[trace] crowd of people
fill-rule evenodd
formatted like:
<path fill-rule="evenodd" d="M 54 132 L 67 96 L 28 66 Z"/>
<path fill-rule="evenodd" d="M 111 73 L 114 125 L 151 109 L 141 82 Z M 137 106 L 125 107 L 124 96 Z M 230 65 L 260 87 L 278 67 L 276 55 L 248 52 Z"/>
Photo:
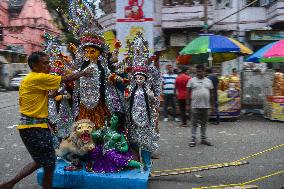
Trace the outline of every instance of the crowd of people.
<path fill-rule="evenodd" d="M 218 77 L 213 71 L 212 68 L 206 68 L 200 64 L 195 67 L 194 77 L 190 76 L 188 68 L 183 67 L 178 71 L 171 65 L 166 65 L 167 72 L 163 76 L 163 83 L 162 87 L 163 93 L 163 121 L 168 123 L 169 119 L 169 110 L 171 110 L 171 115 L 173 116 L 173 120 L 177 122 L 181 122 L 181 127 L 186 127 L 191 126 L 191 136 L 192 138 L 189 144 L 190 148 L 196 146 L 196 136 L 198 124 L 200 124 L 201 128 L 201 144 L 212 146 L 212 145 L 207 139 L 206 129 L 209 115 L 210 112 L 212 112 L 216 115 L 213 124 L 219 125 L 220 119 L 218 108 L 218 86 L 219 82 Z M 178 105 L 179 114 L 177 114 L 177 103 Z M 191 125 L 188 124 L 188 120 L 191 120 Z M 237 71 L 233 68 L 233 72 Z"/>

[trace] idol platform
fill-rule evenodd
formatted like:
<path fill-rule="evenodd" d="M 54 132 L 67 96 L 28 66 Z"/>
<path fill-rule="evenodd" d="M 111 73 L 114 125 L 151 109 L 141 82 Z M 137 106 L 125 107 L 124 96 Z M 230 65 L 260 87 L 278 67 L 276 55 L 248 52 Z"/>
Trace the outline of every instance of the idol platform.
<path fill-rule="evenodd" d="M 148 180 L 150 173 L 150 168 L 143 172 L 140 171 L 140 169 L 126 170 L 116 173 L 96 173 L 88 172 L 84 169 L 77 171 L 63 171 L 64 167 L 68 165 L 65 161 L 59 160 L 56 165 L 56 169 L 54 175 L 53 184 L 53 188 L 68 189 L 127 189 L 148 189 Z M 43 169 L 39 169 L 37 175 L 38 183 L 42 186 Z"/>

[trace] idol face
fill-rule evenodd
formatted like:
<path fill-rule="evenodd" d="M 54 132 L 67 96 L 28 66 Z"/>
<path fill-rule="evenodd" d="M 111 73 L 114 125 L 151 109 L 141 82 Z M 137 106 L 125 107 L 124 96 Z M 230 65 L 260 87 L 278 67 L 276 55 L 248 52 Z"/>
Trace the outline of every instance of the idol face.
<path fill-rule="evenodd" d="M 144 75 L 138 74 L 134 76 L 134 81 L 135 79 L 136 84 L 140 86 L 143 85 L 146 80 L 146 77 Z"/>
<path fill-rule="evenodd" d="M 93 61 L 93 60 L 97 60 L 101 53 L 99 49 L 98 49 L 94 47 L 88 46 L 84 48 L 85 54 L 86 59 Z"/>

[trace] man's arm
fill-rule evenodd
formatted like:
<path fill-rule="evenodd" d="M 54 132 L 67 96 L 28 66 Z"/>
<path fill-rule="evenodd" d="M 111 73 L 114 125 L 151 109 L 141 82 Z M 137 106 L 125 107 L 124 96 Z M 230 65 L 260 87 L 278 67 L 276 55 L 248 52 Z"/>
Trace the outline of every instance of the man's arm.
<path fill-rule="evenodd" d="M 174 91 L 175 97 L 177 95 L 177 91 L 176 87 L 177 87 L 176 83 L 176 79 L 175 78 L 174 85 Z"/>
<path fill-rule="evenodd" d="M 62 76 L 61 81 L 61 83 L 64 83 L 77 80 L 78 79 L 83 76 L 89 75 L 93 70 L 92 68 L 86 68 L 85 70 L 77 72 L 78 73 L 71 74 L 66 76 Z"/>
<path fill-rule="evenodd" d="M 190 88 L 192 87 L 188 88 L 188 103 L 190 106 L 189 108 L 191 108 L 192 95 L 191 97 L 192 92 L 192 88 Z"/>
<path fill-rule="evenodd" d="M 162 86 L 161 87 L 162 91 L 161 91 L 163 95 L 164 87 L 164 74 L 162 77 L 162 83 L 161 81 Z"/>
<path fill-rule="evenodd" d="M 191 95 L 192 92 L 192 88 L 191 87 L 187 88 L 188 90 L 188 95 Z"/>
<path fill-rule="evenodd" d="M 212 81 L 210 80 L 209 79 L 210 83 L 210 88 L 209 86 L 210 92 L 210 99 L 211 109 L 213 113 L 215 110 L 215 99 L 214 86 Z"/>
<path fill-rule="evenodd" d="M 214 89 L 211 89 L 210 92 L 210 100 L 211 108 L 214 109 L 215 108 L 214 104 L 215 98 Z"/>

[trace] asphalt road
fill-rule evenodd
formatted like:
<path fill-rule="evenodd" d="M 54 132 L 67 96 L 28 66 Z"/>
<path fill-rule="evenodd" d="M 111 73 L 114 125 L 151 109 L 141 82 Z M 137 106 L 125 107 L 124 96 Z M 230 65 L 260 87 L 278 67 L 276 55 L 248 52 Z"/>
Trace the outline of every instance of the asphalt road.
<path fill-rule="evenodd" d="M 198 144 L 195 148 L 191 148 L 187 145 L 190 139 L 190 128 L 186 128 L 178 127 L 179 124 L 171 121 L 167 123 L 160 122 L 161 141 L 160 139 L 160 159 L 154 161 L 153 170 L 158 170 L 182 168 L 226 162 L 230 162 L 277 145 L 284 143 L 284 123 L 267 121 L 259 116 L 247 115 L 243 115 L 238 121 L 224 122 L 217 126 L 213 125 L 208 125 L 208 134 L 210 141 L 214 144 L 213 148 Z M 198 187 L 225 184 L 241 183 L 255 179 L 275 172 L 284 170 L 284 147 L 283 147 L 247 160 L 250 164 L 237 167 L 232 167 L 205 171 L 174 176 L 155 178 L 150 178 L 149 185 L 149 189 L 189 189 L 194 187 Z M 27 163 L 31 161 L 30 157 L 22 143 L 15 128 L 18 118 L 17 92 L 0 92 L 0 177 L 0 182 L 10 178 L 21 168 Z M 263 189 L 280 189 L 284 182 L 284 174 L 280 174 L 269 178 L 252 183 Z M 18 184 L 14 189 L 37 189 L 36 176 L 34 173 Z"/>

